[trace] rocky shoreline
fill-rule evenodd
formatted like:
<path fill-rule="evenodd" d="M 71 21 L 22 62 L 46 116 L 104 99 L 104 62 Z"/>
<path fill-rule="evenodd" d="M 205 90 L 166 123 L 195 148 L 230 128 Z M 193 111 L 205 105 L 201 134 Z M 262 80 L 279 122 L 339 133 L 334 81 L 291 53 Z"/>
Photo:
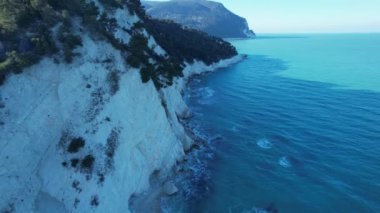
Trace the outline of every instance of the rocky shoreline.
<path fill-rule="evenodd" d="M 167 200 L 179 193 L 184 193 L 185 187 L 180 183 L 183 178 L 196 175 L 192 169 L 187 168 L 189 165 L 197 163 L 196 161 L 199 154 L 210 148 L 209 139 L 200 135 L 193 130 L 195 130 L 188 121 L 192 116 L 191 110 L 187 108 L 184 113 L 180 116 L 179 120 L 185 131 L 185 134 L 191 138 L 192 142 L 188 149 L 184 146 L 185 150 L 185 157 L 179 160 L 175 166 L 169 172 L 163 173 L 157 172 L 152 174 L 150 178 L 150 189 L 141 194 L 132 196 L 129 201 L 130 210 L 137 213 L 144 212 L 162 212 L 166 204 L 165 200 Z M 194 79 L 207 74 L 239 62 L 246 59 L 247 55 L 239 55 L 229 59 L 223 60 L 210 66 L 204 66 L 190 65 L 184 70 L 185 76 L 177 84 L 183 98 L 187 91 L 186 90 L 187 85 Z"/>

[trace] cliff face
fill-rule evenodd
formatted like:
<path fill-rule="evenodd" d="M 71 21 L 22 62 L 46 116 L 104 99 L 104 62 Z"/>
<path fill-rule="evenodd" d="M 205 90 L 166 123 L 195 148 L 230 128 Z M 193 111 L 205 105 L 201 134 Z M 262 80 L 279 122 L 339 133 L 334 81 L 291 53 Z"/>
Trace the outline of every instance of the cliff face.
<path fill-rule="evenodd" d="M 143 2 L 148 14 L 155 18 L 173 20 L 173 21 L 185 26 L 203 31 L 211 35 L 224 38 L 246 38 L 255 37 L 255 33 L 251 30 L 250 30 L 246 19 L 238 16 L 227 9 L 220 3 L 204 0 L 174 0 L 163 2 L 143 1 Z"/>
<path fill-rule="evenodd" d="M 112 37 L 117 39 L 119 45 L 115 45 L 108 40 L 100 40 L 83 27 L 78 17 L 73 18 L 73 31 L 78 32 L 82 43 L 73 52 L 75 56 L 70 63 L 61 62 L 59 54 L 52 57 L 44 57 L 33 65 L 23 69 L 23 73 L 18 75 L 10 74 L 0 88 L 0 186 L 0 210 L 6 212 L 129 212 L 128 200 L 132 195 L 143 192 L 149 187 L 149 176 L 156 171 L 166 172 L 179 160 L 184 156 L 184 151 L 190 148 L 192 140 L 188 137 L 178 119 L 189 113 L 181 95 L 186 79 L 192 74 L 215 69 L 237 61 L 239 57 L 206 64 L 198 60 L 190 62 L 183 61 L 182 77 L 177 76 L 173 77 L 171 84 L 163 85 L 169 81 L 166 75 L 160 74 L 160 88 L 152 78 L 142 82 L 142 71 L 144 65 L 134 68 L 125 58 L 136 53 L 117 47 L 129 43 L 136 32 L 131 30 L 142 20 L 137 13 L 133 13 L 125 6 L 106 11 L 107 16 L 114 18 Z M 172 61 L 170 54 L 150 34 L 144 24 L 137 29 L 146 38 L 148 47 L 152 55 L 161 55 Z M 157 65 L 158 56 L 149 58 L 150 63 Z M 105 10 L 102 3 L 95 1 L 99 10 Z"/>

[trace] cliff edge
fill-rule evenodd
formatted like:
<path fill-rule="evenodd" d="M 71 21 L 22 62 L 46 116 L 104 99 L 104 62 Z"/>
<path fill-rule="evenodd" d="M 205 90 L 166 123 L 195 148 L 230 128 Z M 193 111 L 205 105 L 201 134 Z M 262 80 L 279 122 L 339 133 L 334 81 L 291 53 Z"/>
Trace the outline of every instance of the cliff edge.
<path fill-rule="evenodd" d="M 184 29 L 176 24 L 163 22 L 147 18 L 138 0 L 96 1 L 71 0 L 53 1 L 5 1 L 1 2 L 0 32 L 1 42 L 0 75 L 2 79 L 0 90 L 0 190 L 0 212 L 129 212 L 129 198 L 148 189 L 150 175 L 157 171 L 167 171 L 184 156 L 184 151 L 190 148 L 192 140 L 186 133 L 178 118 L 189 114 L 181 94 L 186 80 L 191 74 L 214 69 L 237 61 L 236 50 L 227 43 L 194 31 Z M 187 43 L 201 42 L 218 51 L 204 55 L 201 49 L 194 48 L 187 52 Z M 171 42 L 162 42 L 170 29 L 176 31 Z"/>

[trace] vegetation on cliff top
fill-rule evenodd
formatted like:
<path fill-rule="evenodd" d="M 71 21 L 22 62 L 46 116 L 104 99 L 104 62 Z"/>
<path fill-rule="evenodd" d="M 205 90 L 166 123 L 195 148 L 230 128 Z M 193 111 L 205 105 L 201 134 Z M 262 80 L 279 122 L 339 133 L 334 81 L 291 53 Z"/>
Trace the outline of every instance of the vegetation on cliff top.
<path fill-rule="evenodd" d="M 191 63 L 195 60 L 202 61 L 209 65 L 223 59 L 229 58 L 237 55 L 236 49 L 229 43 L 220 38 L 210 36 L 201 31 L 188 28 L 182 26 L 169 20 L 161 20 L 155 19 L 145 14 L 145 11 L 140 4 L 137 10 L 141 21 L 135 24 L 132 30 L 132 37 L 129 46 L 131 54 L 127 61 L 134 67 L 142 67 L 140 71 L 143 83 L 152 79 L 157 88 L 172 85 L 174 77 L 181 77 L 185 62 Z M 147 40 L 143 35 L 138 33 L 140 28 L 144 28 L 153 36 L 156 41 L 166 52 L 168 57 L 158 55 L 153 51 L 147 47 Z M 154 64 L 150 63 L 149 58 L 154 59 L 156 63 Z"/>
<path fill-rule="evenodd" d="M 79 34 L 82 29 L 76 29 L 72 23 L 72 17 L 80 18 L 82 24 L 96 39 L 104 39 L 111 43 L 115 48 L 128 53 L 126 59 L 129 65 L 140 69 L 143 82 L 148 82 L 151 78 L 158 88 L 172 84 L 174 77 L 181 76 L 184 62 L 190 63 L 194 60 L 199 60 L 209 64 L 216 62 L 222 59 L 231 57 L 237 54 L 234 47 L 221 39 L 209 36 L 199 31 L 187 29 L 170 21 L 155 20 L 145 14 L 145 11 L 139 0 L 99 0 L 107 11 L 101 14 L 93 2 L 82 0 L 0 0 L 0 86 L 10 72 L 19 73 L 25 68 L 39 61 L 42 57 L 53 56 L 58 59 L 63 58 L 66 63 L 70 63 L 76 55 L 75 48 L 82 45 L 81 37 Z M 107 12 L 117 8 L 127 8 L 131 14 L 137 14 L 141 20 L 131 29 L 126 29 L 132 36 L 130 43 L 126 45 L 114 37 L 114 32 L 117 21 L 113 18 L 109 18 Z M 163 56 L 156 53 L 148 46 L 148 39 L 143 35 L 144 28 L 148 31 L 162 48 L 166 51 L 167 55 Z"/>

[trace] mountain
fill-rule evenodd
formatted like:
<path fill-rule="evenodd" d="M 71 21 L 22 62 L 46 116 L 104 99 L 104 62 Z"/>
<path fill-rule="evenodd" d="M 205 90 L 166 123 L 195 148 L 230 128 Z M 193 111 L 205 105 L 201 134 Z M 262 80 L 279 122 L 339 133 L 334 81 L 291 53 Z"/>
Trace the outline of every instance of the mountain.
<path fill-rule="evenodd" d="M 0 0 L 0 193 L 0 212 L 130 212 L 130 199 L 146 191 L 150 186 L 150 176 L 161 174 L 165 177 L 195 143 L 180 121 L 190 113 L 182 97 L 186 82 L 192 75 L 226 66 L 241 59 L 232 45 L 220 39 L 195 30 L 185 29 L 176 23 L 152 19 L 146 16 L 139 0 Z"/>
<path fill-rule="evenodd" d="M 165 1 L 161 2 L 151 1 L 144 1 L 142 2 L 145 7 L 148 14 L 154 18 L 171 20 L 185 26 L 203 31 L 211 35 L 224 38 L 246 38 L 255 36 L 254 32 L 250 30 L 246 19 L 238 16 L 227 9 L 220 3 L 204 0 L 173 0 L 171 1 Z"/>

